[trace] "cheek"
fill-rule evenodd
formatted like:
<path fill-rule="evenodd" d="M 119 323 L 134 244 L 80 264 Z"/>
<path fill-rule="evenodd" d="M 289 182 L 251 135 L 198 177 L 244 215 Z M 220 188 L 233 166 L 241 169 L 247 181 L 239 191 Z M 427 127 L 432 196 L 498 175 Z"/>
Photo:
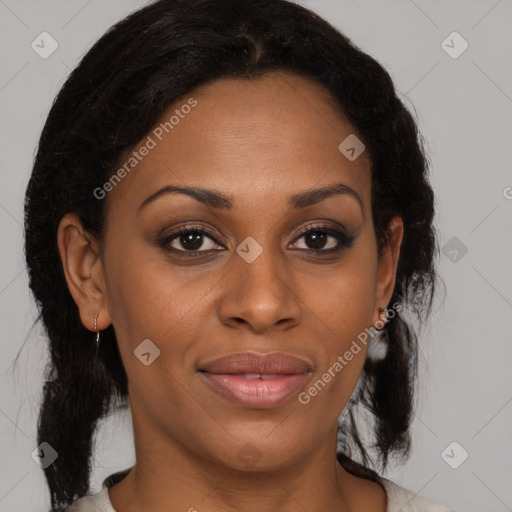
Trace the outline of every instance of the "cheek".
<path fill-rule="evenodd" d="M 215 282 L 213 275 L 205 273 L 204 278 L 190 280 L 191 271 L 185 272 L 172 265 L 154 250 L 140 249 L 132 245 L 120 254 L 113 252 L 105 253 L 108 299 L 113 323 L 121 355 L 132 389 L 158 400 L 163 399 L 176 405 L 184 393 L 180 389 L 180 376 L 184 368 L 189 367 L 193 359 L 194 341 L 199 337 L 205 321 L 206 309 L 210 308 L 207 291 L 214 288 Z M 165 395 L 159 398 L 155 396 L 155 389 L 162 389 Z M 147 366 L 143 363 L 153 361 Z M 142 357 L 149 351 L 149 356 Z"/>
<path fill-rule="evenodd" d="M 106 251 L 105 258 L 108 301 L 114 325 L 119 324 L 123 332 L 123 336 L 135 344 L 140 337 L 147 338 L 162 339 L 169 333 L 173 326 L 192 312 L 200 297 L 200 291 L 184 282 L 184 275 L 177 267 L 173 266 L 154 250 L 149 250 L 143 246 L 129 245 L 125 243 L 120 245 L 127 248 L 122 251 Z"/>
<path fill-rule="evenodd" d="M 342 300 L 338 299 L 334 300 L 335 292 L 344 290 L 340 288 L 332 291 L 330 296 L 322 295 L 325 306 L 321 316 L 323 320 L 317 323 L 316 350 L 317 366 L 309 384 L 298 397 L 298 402 L 311 414 L 310 418 L 324 418 L 326 422 L 333 421 L 340 415 L 348 402 L 359 380 L 366 358 L 368 343 L 370 339 L 370 323 L 369 319 L 371 308 L 368 304 L 368 294 L 365 288 L 361 294 L 347 293 Z M 329 296 L 333 299 L 329 304 Z"/>
<path fill-rule="evenodd" d="M 201 325 L 198 313 L 193 306 L 197 295 L 180 282 L 179 275 L 148 261 L 142 262 L 134 253 L 125 253 L 119 260 L 119 265 L 112 265 L 109 275 L 109 306 L 112 310 L 112 318 L 124 367 L 128 377 L 130 397 L 137 402 L 136 408 L 146 409 L 150 416 L 168 423 L 167 428 L 186 428 L 187 421 L 192 421 L 194 414 L 199 414 L 199 410 L 194 410 L 187 390 L 189 383 L 184 381 L 181 370 L 189 364 L 190 342 Z M 180 410 L 184 413 L 167 419 L 168 411 Z"/>
<path fill-rule="evenodd" d="M 356 386 L 366 359 L 368 345 L 370 338 L 374 304 L 376 265 L 376 259 L 368 256 L 369 247 L 365 247 L 361 244 L 358 251 L 350 254 L 343 263 L 328 276 L 309 278 L 302 293 L 317 325 L 316 337 L 318 345 L 319 365 L 311 382 L 299 402 L 320 414 L 333 415 L 341 413 Z"/>
<path fill-rule="evenodd" d="M 300 278 L 301 285 L 300 298 L 311 312 L 315 314 L 337 339 L 344 339 L 355 336 L 372 322 L 375 295 L 376 259 L 368 256 L 368 249 L 361 243 L 359 247 L 346 255 L 339 265 L 332 266 L 327 272 L 325 268 L 319 268 L 309 272 L 302 271 Z"/>

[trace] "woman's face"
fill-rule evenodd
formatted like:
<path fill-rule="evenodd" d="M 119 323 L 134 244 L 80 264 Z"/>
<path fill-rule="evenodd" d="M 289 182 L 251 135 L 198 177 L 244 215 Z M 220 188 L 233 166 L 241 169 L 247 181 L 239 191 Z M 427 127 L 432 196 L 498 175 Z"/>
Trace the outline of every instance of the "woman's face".
<path fill-rule="evenodd" d="M 266 469 L 288 466 L 323 446 L 334 451 L 337 420 L 355 388 L 365 360 L 367 346 L 358 340 L 359 352 L 352 343 L 379 319 L 378 306 L 386 307 L 391 298 L 402 231 L 400 219 L 393 223 L 394 240 L 379 261 L 371 210 L 371 164 L 367 151 L 339 150 L 340 143 L 357 133 L 320 85 L 288 73 L 272 73 L 255 80 L 224 79 L 201 87 L 168 110 L 152 132 L 137 146 L 137 161 L 123 161 L 129 171 L 107 194 L 108 212 L 101 258 L 90 258 L 94 303 L 76 297 L 84 324 L 92 328 L 94 312 L 99 311 L 98 329 L 113 323 L 128 380 L 137 451 L 177 449 L 235 468 L 254 467 Z M 285 353 L 303 361 L 293 365 L 283 357 L 272 360 L 262 367 L 246 367 L 253 359 L 209 366 L 217 358 L 249 352 L 258 354 Z M 179 228 L 187 228 L 191 232 L 172 237 Z M 194 194 L 170 189 L 195 189 Z M 262 379 L 246 373 L 266 373 Z M 327 187 L 331 192 L 312 192 Z"/>

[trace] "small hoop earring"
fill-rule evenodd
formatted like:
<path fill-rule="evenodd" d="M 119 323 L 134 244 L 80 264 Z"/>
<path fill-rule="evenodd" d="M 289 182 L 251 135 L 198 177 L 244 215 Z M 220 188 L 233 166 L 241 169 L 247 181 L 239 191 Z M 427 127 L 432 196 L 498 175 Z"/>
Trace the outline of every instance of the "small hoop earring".
<path fill-rule="evenodd" d="M 99 349 L 100 333 L 101 332 L 97 331 L 97 319 L 99 315 L 99 312 L 95 314 L 94 319 L 94 329 L 96 332 L 96 346 L 97 350 Z"/>
<path fill-rule="evenodd" d="M 385 308 L 379 307 L 378 309 L 380 318 L 383 322 L 387 322 L 387 313 Z"/>

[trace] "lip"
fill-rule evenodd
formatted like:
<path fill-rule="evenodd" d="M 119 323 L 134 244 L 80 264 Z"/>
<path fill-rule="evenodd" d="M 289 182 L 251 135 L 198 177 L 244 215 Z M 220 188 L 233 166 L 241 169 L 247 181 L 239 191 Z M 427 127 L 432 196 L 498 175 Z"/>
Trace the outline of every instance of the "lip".
<path fill-rule="evenodd" d="M 241 353 L 237 353 L 215 359 L 201 365 L 200 370 L 214 374 L 256 373 L 265 374 L 277 374 L 282 375 L 297 374 L 311 371 L 312 367 L 307 361 L 298 357 L 282 352 L 261 353 L 255 352 L 245 352 Z"/>
<path fill-rule="evenodd" d="M 199 370 L 201 374 L 214 390 L 223 396 L 230 399 L 243 406 L 253 408 L 268 408 L 275 407 L 283 403 L 295 393 L 302 385 L 312 370 L 311 366 L 306 360 L 281 352 L 275 352 L 264 354 L 253 352 L 243 352 L 219 358 L 204 364 Z"/>

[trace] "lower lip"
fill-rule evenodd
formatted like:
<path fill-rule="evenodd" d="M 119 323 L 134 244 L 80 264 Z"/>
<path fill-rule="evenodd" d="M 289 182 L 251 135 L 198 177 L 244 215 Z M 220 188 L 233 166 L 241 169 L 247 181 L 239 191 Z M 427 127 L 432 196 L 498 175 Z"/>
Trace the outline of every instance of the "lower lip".
<path fill-rule="evenodd" d="M 200 372 L 211 386 L 220 394 L 246 407 L 257 408 L 266 408 L 275 407 L 283 403 L 295 393 L 303 384 L 309 373 L 283 375 L 270 379 L 248 379 L 235 374 L 214 374 L 206 372 Z"/>

